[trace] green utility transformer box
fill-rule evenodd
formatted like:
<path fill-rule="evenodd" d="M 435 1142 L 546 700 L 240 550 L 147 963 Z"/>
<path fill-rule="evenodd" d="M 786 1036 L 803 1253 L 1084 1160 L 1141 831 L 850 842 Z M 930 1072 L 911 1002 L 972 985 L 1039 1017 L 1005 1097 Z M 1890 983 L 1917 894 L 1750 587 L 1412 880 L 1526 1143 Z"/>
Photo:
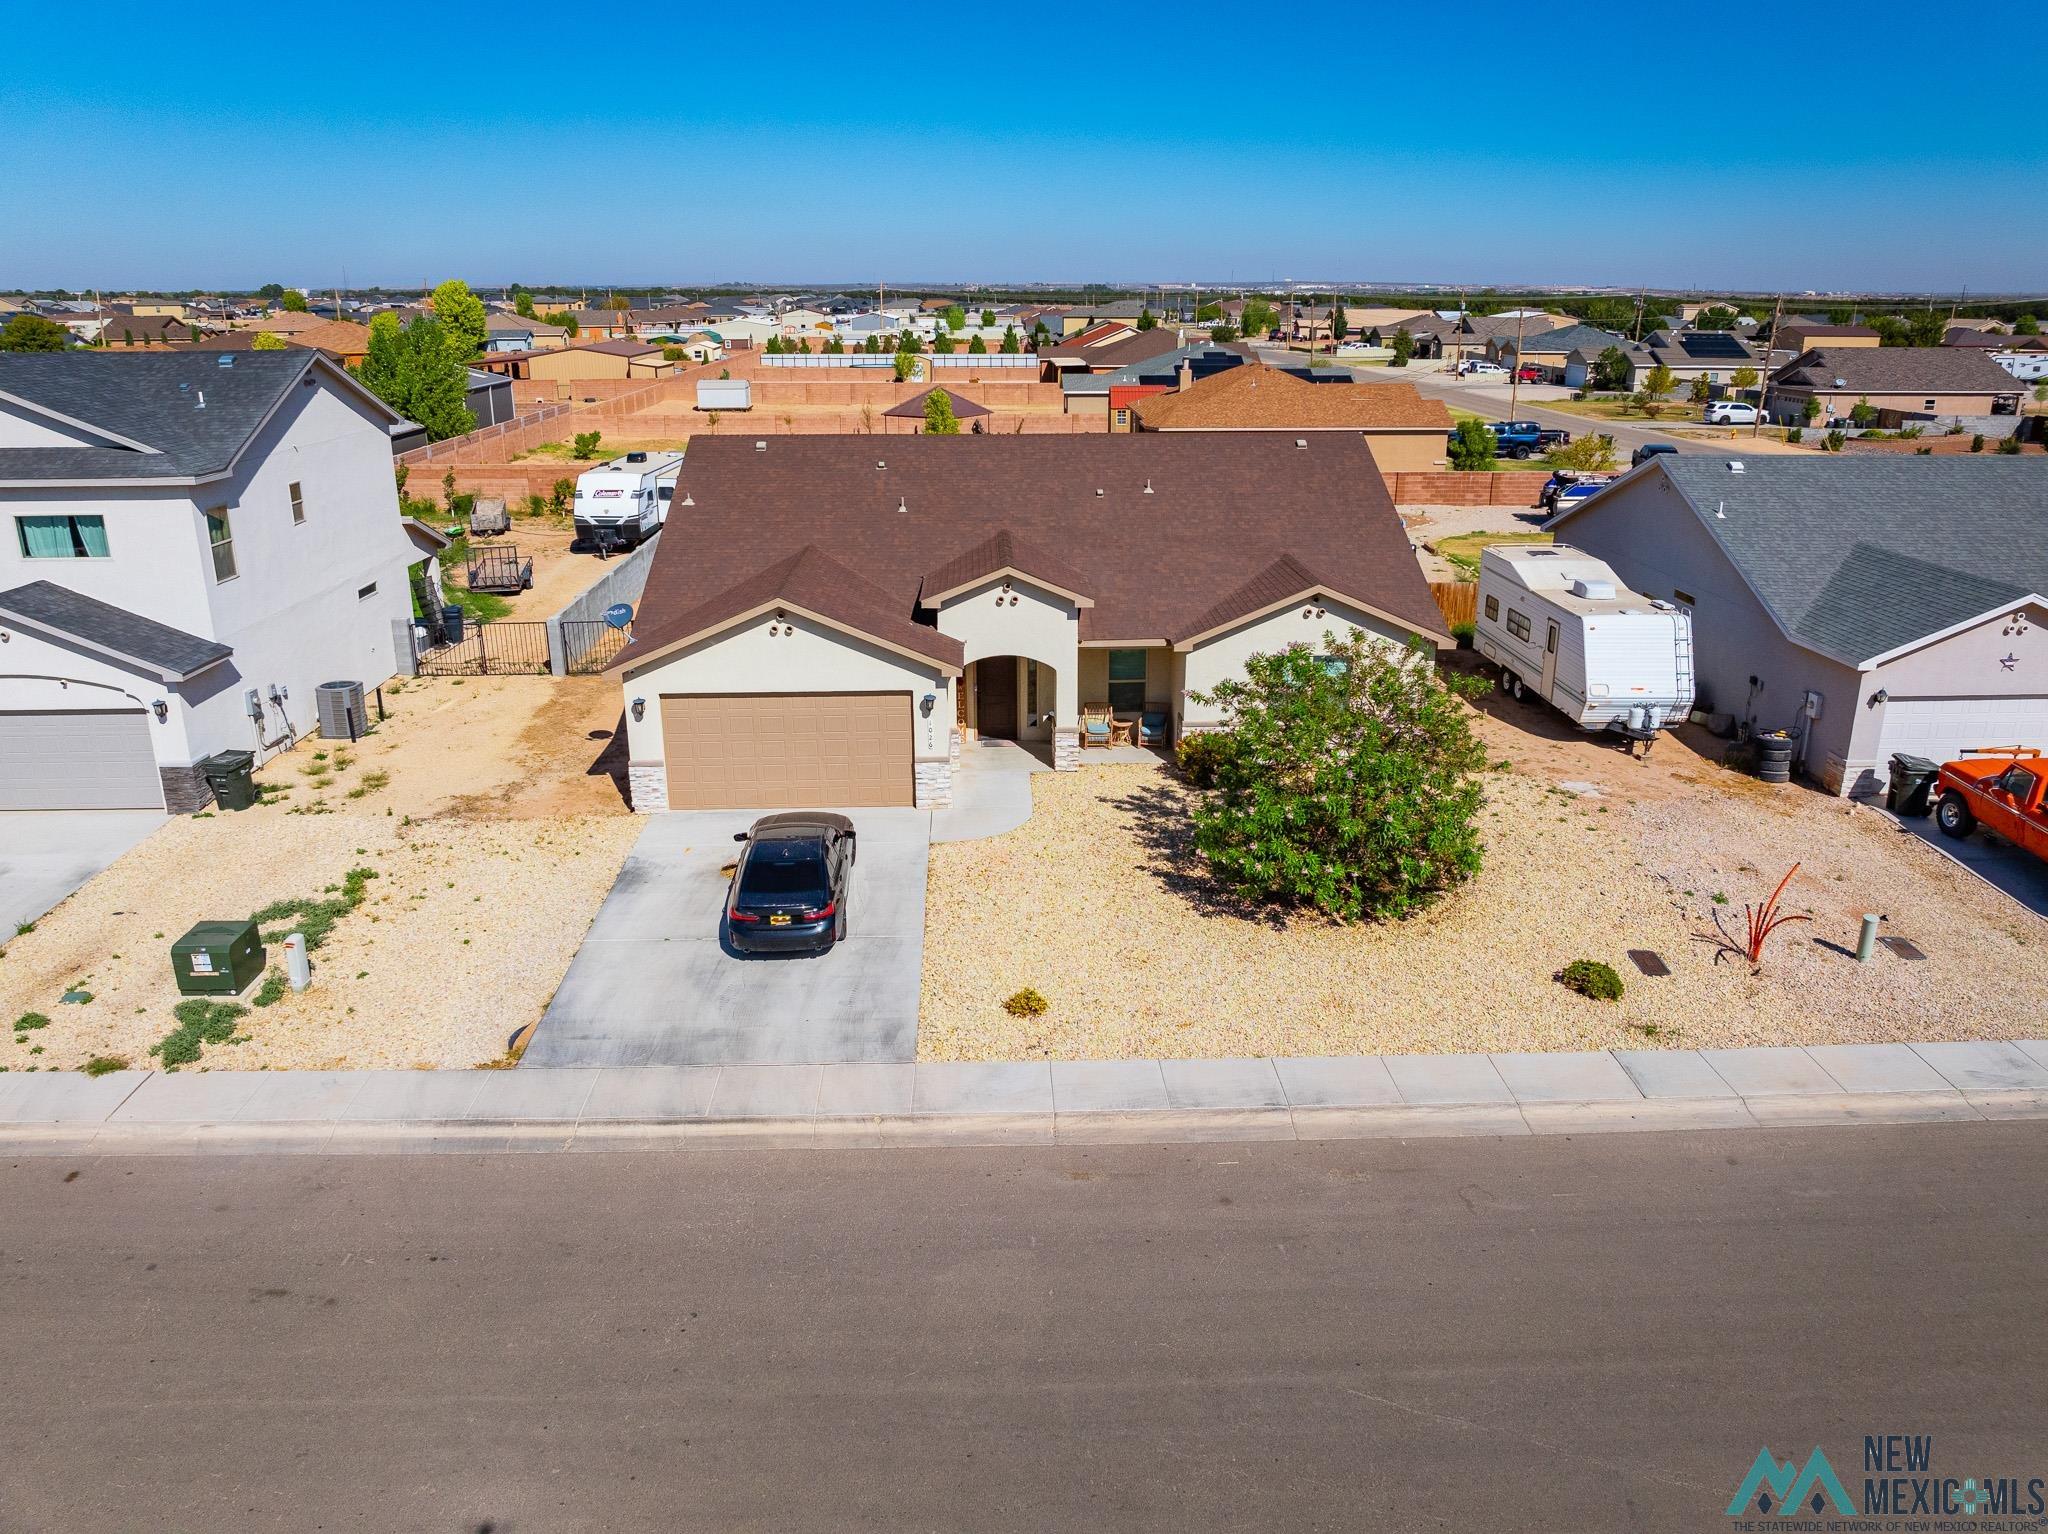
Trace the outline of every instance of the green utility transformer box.
<path fill-rule="evenodd" d="M 180 993 L 196 995 L 237 995 L 265 972 L 267 958 L 256 923 L 245 921 L 200 922 L 172 945 L 172 962 Z"/>

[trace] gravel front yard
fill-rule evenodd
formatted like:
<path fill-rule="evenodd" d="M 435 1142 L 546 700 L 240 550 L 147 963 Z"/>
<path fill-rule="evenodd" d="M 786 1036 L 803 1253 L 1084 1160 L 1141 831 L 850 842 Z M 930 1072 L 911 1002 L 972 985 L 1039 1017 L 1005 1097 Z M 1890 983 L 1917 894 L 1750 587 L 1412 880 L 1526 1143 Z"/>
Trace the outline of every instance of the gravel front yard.
<path fill-rule="evenodd" d="M 314 987 L 256 1009 L 254 986 L 238 999 L 251 1010 L 235 1024 L 245 1043 L 208 1045 L 196 1068 L 471 1067 L 503 1056 L 510 1034 L 539 1018 L 641 828 L 597 762 L 618 709 L 617 688 L 600 680 L 476 679 L 413 681 L 385 692 L 391 718 L 355 748 L 311 740 L 260 768 L 258 780 L 291 785 L 289 796 L 245 812 L 173 819 L 22 935 L 7 937 L 0 965 L 0 1020 L 42 1014 L 48 1027 L 6 1032 L 0 1060 L 8 1069 L 72 1069 L 99 1055 L 150 1066 L 149 1047 L 176 1026 L 169 945 L 198 920 L 242 918 L 279 899 L 330 897 L 353 867 L 375 869 L 362 906 L 341 918 L 316 954 Z M 58 1001 L 68 987 L 92 994 L 83 1006 Z"/>
<path fill-rule="evenodd" d="M 1034 777 L 1035 815 L 1017 832 L 992 840 L 932 848 L 919 1057 L 929 1059 L 1189 1057 L 1715 1046 L 2031 1036 L 2048 1001 L 2048 927 L 1871 812 L 1799 788 L 1769 789 L 1662 742 L 1653 764 L 1629 763 L 1610 748 L 1533 734 L 1484 718 L 1488 750 L 1515 758 L 1516 768 L 1489 775 L 1485 867 L 1478 879 L 1420 917 L 1389 927 L 1348 927 L 1236 908 L 1211 888 L 1186 836 L 1185 791 L 1168 768 L 1102 765 Z M 1716 960 L 1714 910 L 1739 931 L 1744 900 L 1761 900 L 1795 860 L 1804 864 L 1785 901 L 1815 919 L 1780 929 L 1757 977 L 1738 959 Z M 1628 986 L 1620 1003 L 1586 1001 L 1553 981 L 1555 971 L 1581 956 L 1611 963 Z M 1883 913 L 1930 958 L 1908 963 L 1881 949 L 1869 966 L 1850 958 L 1864 911 Z M 1052 1003 L 1039 1019 L 1012 1019 L 1001 1001 L 1027 985 Z M 1630 947 L 1657 950 L 1674 974 L 1648 980 L 1625 959 Z M 1559 781 L 1605 782 L 1598 798 L 1561 791 Z"/>

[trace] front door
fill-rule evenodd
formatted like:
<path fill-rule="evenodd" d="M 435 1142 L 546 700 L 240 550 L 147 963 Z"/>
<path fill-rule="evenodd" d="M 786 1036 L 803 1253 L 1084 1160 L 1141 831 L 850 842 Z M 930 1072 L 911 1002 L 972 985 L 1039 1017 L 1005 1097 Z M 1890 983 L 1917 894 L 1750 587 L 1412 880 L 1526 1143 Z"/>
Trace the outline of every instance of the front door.
<path fill-rule="evenodd" d="M 979 736 L 987 738 L 1015 739 L 1017 735 L 1016 688 L 1016 664 L 1013 657 L 1004 656 L 985 659 L 977 665 L 977 728 Z"/>
<path fill-rule="evenodd" d="M 1541 693 L 1546 702 L 1552 699 L 1557 671 L 1560 634 L 1559 624 L 1552 621 L 1547 623 L 1547 633 L 1542 668 Z"/>

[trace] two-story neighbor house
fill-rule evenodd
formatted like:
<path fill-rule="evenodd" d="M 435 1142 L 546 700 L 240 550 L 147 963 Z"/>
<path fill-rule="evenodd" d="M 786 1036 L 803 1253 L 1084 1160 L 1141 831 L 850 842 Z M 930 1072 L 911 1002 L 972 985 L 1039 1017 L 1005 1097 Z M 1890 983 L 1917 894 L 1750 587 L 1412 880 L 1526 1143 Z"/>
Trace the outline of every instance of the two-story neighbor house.
<path fill-rule="evenodd" d="M 632 799 L 636 810 L 947 804 L 960 743 L 983 736 L 1029 743 L 1062 771 L 1077 766 L 1079 712 L 1092 704 L 1127 719 L 1153 713 L 1173 740 L 1222 722 L 1207 694 L 1254 655 L 1357 630 L 1394 642 L 1451 643 L 1367 443 L 1354 432 L 1197 432 L 1086 436 L 796 436 L 697 439 L 674 492 L 691 534 L 658 546 L 629 644 L 611 669 L 623 679 Z"/>
<path fill-rule="evenodd" d="M 1631 588 L 1692 610 L 1700 704 L 1758 731 L 1786 730 L 1805 774 L 1837 793 L 1865 791 L 1884 784 L 1894 752 L 1944 760 L 1965 747 L 2048 744 L 2048 464 L 2019 456 L 1726 456 L 1661 455 L 1551 522 L 1559 540 L 1605 560 Z"/>
<path fill-rule="evenodd" d="M 261 760 L 315 727 L 315 687 L 333 679 L 376 684 L 411 665 L 409 566 L 419 558 L 398 517 L 389 432 L 396 417 L 320 351 L 0 355 L 0 809 L 160 807 L 190 812 L 211 800 L 196 763 L 222 749 L 250 750 Z"/>

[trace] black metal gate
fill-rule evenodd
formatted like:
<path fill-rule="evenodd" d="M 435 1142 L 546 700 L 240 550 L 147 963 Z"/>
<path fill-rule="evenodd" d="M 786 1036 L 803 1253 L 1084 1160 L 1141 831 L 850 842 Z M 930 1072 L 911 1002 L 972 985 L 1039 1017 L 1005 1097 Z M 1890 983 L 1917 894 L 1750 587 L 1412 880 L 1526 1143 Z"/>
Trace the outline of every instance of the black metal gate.
<path fill-rule="evenodd" d="M 500 620 L 464 625 L 460 640 L 426 649 L 419 655 L 418 674 L 432 676 L 545 675 L 551 672 L 546 622 Z"/>
<path fill-rule="evenodd" d="M 601 620 L 562 620 L 560 624 L 566 673 L 570 675 L 592 675 L 600 673 L 625 647 L 629 640 L 624 632 Z"/>

